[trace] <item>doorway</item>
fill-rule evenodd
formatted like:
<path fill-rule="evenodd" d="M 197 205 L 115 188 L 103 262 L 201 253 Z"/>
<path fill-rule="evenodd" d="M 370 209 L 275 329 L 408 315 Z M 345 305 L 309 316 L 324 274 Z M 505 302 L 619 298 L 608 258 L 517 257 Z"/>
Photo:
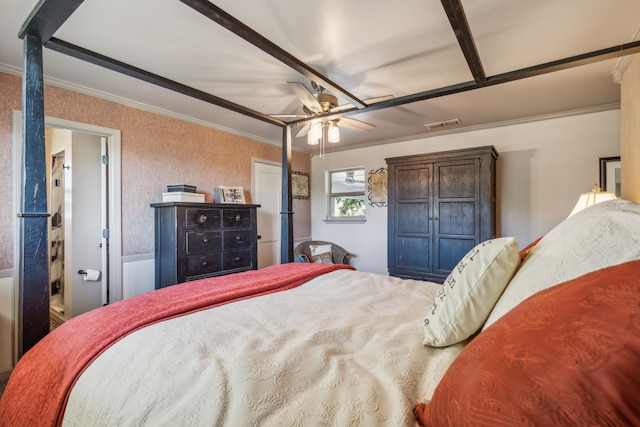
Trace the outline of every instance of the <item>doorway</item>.
<path fill-rule="evenodd" d="M 52 147 L 47 140 L 48 190 L 49 210 L 52 214 L 51 224 L 56 226 L 56 231 L 50 228 L 49 259 L 52 263 L 50 273 L 52 284 L 50 296 L 59 295 L 51 302 L 58 302 L 59 320 L 65 320 L 103 304 L 122 300 L 121 267 L 121 225 L 120 144 L 120 131 L 103 127 L 53 118 L 45 117 L 46 134 L 55 133 L 68 134 L 73 145 Z M 20 111 L 14 111 L 12 119 L 15 170 L 22 171 L 22 140 L 21 129 L 22 115 Z M 21 178 L 19 172 L 14 179 L 15 203 L 15 212 L 19 212 L 21 201 Z M 100 283 L 91 283 L 94 279 L 86 280 L 78 271 L 88 269 L 100 271 Z M 20 234 L 19 223 L 16 219 L 15 234 L 14 259 L 19 260 Z M 81 170 L 90 164 L 80 159 L 88 155 L 92 156 L 98 164 L 97 175 L 95 163 L 91 161 L 92 179 Z M 52 184 L 61 186 L 65 195 L 53 200 Z M 53 177 L 54 162 L 60 168 L 63 175 L 57 183 Z M 89 214 L 81 211 L 73 212 L 75 206 L 87 208 L 99 207 L 96 211 Z M 97 259 L 91 260 L 81 259 L 85 252 L 97 253 Z M 72 165 L 79 178 L 67 182 Z M 19 283 L 19 263 L 15 262 L 15 283 Z M 78 190 L 75 201 L 66 196 L 72 190 Z M 70 284 L 79 282 L 77 291 L 68 292 Z M 58 216 L 54 210 L 57 203 L 63 204 Z M 98 235 L 85 231 L 87 227 L 97 229 Z M 21 329 L 22 319 L 16 319 L 16 328 Z M 90 235 L 90 243 L 77 240 Z M 69 256 L 75 252 L 76 261 L 69 261 Z M 54 267 L 52 257 L 60 261 Z M 15 296 L 16 304 L 20 297 L 17 290 Z"/>
<path fill-rule="evenodd" d="M 65 183 L 64 179 L 65 161 L 65 152 L 61 151 L 51 156 L 49 179 L 50 194 L 48 202 L 51 215 L 49 223 L 49 272 L 50 324 L 52 329 L 65 321 L 64 293 L 65 289 L 64 246 L 65 233 L 64 224 L 64 203 Z"/>
<path fill-rule="evenodd" d="M 107 212 L 108 189 L 107 174 L 102 171 L 108 167 L 103 157 L 105 141 L 101 135 L 47 126 L 45 132 L 45 142 L 49 160 L 47 180 L 49 190 L 48 211 L 51 215 L 49 224 L 50 304 L 52 327 L 61 322 L 101 306 L 107 303 L 108 275 L 108 240 L 103 233 L 109 229 L 103 223 L 103 212 Z"/>
<path fill-rule="evenodd" d="M 257 212 L 257 231 L 260 238 L 258 242 L 258 269 L 280 263 L 280 238 L 281 220 L 280 216 L 282 195 L 281 194 L 282 171 L 280 163 L 257 159 L 252 159 L 252 187 L 253 203 L 261 205 Z"/>

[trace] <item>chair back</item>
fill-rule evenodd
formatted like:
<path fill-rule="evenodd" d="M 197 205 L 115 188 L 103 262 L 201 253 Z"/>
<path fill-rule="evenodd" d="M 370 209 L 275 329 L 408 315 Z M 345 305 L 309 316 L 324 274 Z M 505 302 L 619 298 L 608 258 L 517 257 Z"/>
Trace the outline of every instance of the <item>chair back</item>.
<path fill-rule="evenodd" d="M 349 264 L 351 254 L 346 251 L 345 249 L 334 243 L 325 241 L 319 241 L 314 240 L 301 243 L 294 249 L 295 259 L 301 262 L 311 262 L 312 258 L 310 246 L 313 245 L 331 245 L 331 250 L 333 262 L 335 264 Z"/>

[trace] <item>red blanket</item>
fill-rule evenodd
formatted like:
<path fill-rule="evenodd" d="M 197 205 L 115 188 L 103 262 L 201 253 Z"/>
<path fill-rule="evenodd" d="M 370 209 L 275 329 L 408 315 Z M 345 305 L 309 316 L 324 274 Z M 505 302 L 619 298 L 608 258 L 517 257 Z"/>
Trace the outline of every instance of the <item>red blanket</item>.
<path fill-rule="evenodd" d="M 293 288 L 317 276 L 341 268 L 353 268 L 342 264 L 331 265 L 323 264 L 290 263 L 262 269 L 181 284 L 148 293 L 109 305 L 73 318 L 49 334 L 22 357 L 13 372 L 0 402 L 0 426 L 53 426 L 61 424 L 67 399 L 74 383 L 87 366 L 110 346 L 128 334 L 153 323 L 236 301 Z"/>

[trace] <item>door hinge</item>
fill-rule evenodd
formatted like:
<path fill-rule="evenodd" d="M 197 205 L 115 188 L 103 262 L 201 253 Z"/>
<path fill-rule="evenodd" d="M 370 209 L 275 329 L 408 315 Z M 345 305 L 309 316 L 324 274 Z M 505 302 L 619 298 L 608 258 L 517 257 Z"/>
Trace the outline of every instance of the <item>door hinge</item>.
<path fill-rule="evenodd" d="M 104 165 L 108 165 L 109 163 L 109 159 L 108 155 L 103 155 L 101 159 L 102 159 L 102 164 Z"/>
<path fill-rule="evenodd" d="M 103 229 L 102 232 L 102 236 L 103 238 L 108 239 L 109 237 L 109 229 L 107 228 L 108 229 Z"/>

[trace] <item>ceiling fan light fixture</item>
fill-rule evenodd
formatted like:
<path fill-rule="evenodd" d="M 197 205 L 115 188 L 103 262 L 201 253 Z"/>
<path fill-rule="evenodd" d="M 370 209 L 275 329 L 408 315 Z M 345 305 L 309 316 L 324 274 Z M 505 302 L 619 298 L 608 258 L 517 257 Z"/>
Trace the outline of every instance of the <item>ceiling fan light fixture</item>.
<path fill-rule="evenodd" d="M 307 141 L 309 145 L 318 145 L 322 136 L 322 124 L 317 122 L 312 124 L 311 125 L 308 134 L 308 141 Z"/>
<path fill-rule="evenodd" d="M 328 133 L 328 142 L 331 143 L 336 143 L 340 142 L 340 132 L 338 127 L 335 121 L 331 121 L 329 122 Z"/>

